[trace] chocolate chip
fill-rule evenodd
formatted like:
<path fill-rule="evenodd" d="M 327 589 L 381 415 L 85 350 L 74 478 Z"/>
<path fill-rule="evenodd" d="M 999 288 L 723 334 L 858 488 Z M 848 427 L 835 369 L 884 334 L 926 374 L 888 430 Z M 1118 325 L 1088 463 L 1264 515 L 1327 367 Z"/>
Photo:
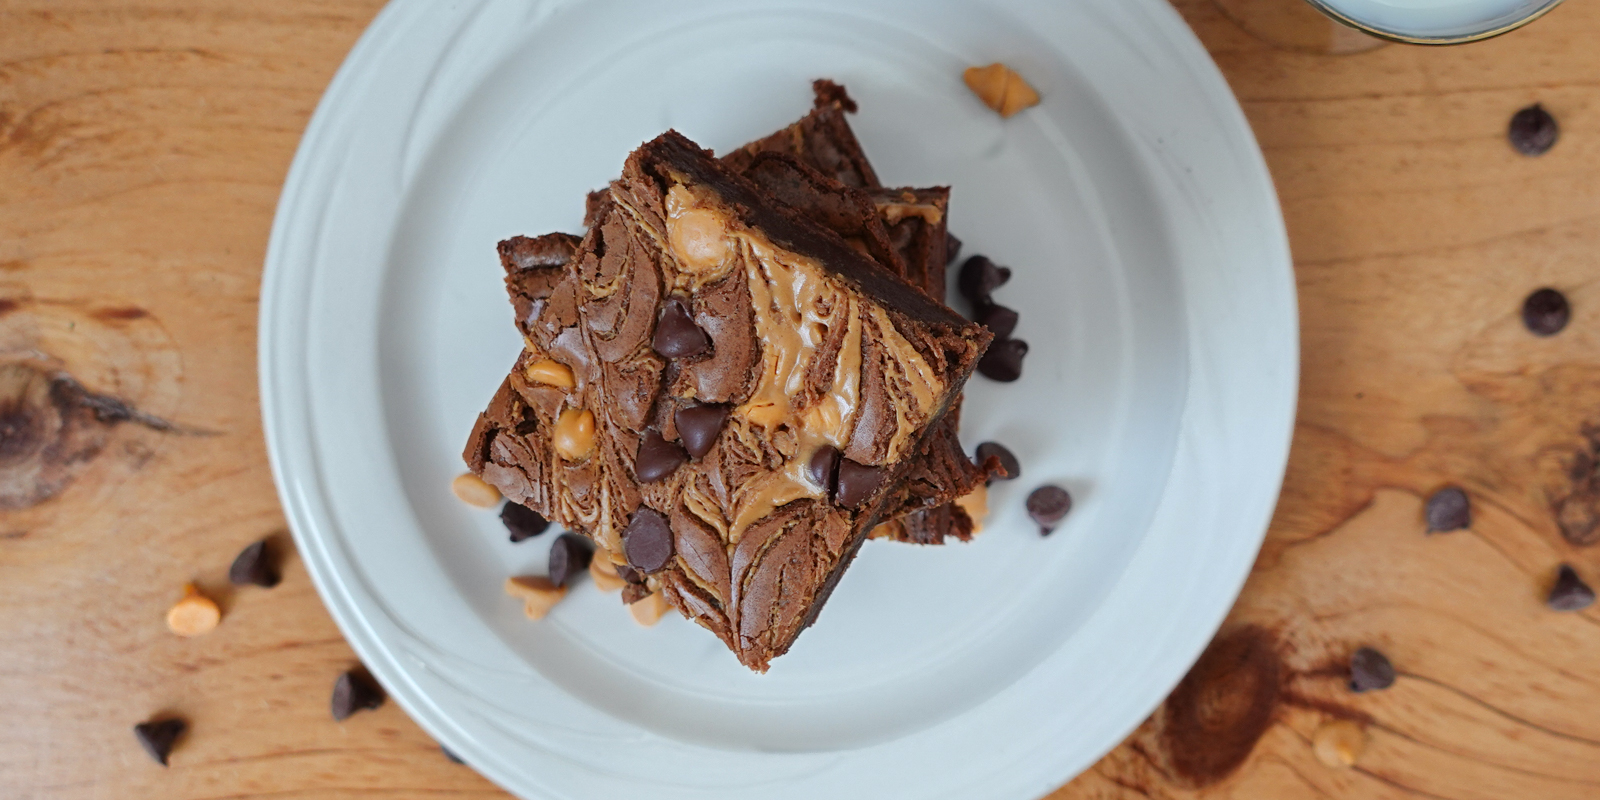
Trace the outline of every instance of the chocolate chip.
<path fill-rule="evenodd" d="M 1004 471 L 1003 474 L 992 476 L 991 480 L 995 479 L 1006 480 L 1014 479 L 1021 476 L 1020 463 L 1016 457 L 1009 449 L 998 443 L 990 441 L 981 443 L 976 450 L 977 461 L 980 466 L 992 456 L 998 458 Z"/>
<path fill-rule="evenodd" d="M 1546 337 L 1554 335 L 1564 329 L 1570 319 L 1570 306 L 1564 294 L 1552 288 L 1542 288 L 1527 296 L 1522 309 L 1522 318 L 1527 329 L 1536 336 Z"/>
<path fill-rule="evenodd" d="M 1350 690 L 1357 693 L 1387 689 L 1395 683 L 1396 675 L 1394 667 L 1384 654 L 1372 647 L 1363 647 L 1353 652 L 1350 663 Z"/>
<path fill-rule="evenodd" d="M 451 762 L 457 764 L 465 764 L 465 760 L 446 747 L 442 743 L 439 747 L 442 754 Z"/>
<path fill-rule="evenodd" d="M 646 431 L 641 439 L 635 462 L 635 472 L 638 480 L 642 483 L 653 483 L 667 478 L 682 464 L 688 460 L 688 455 L 683 446 L 675 442 L 668 442 L 658 430 L 651 429 Z"/>
<path fill-rule="evenodd" d="M 1451 486 L 1438 490 L 1427 500 L 1425 512 L 1429 532 L 1445 532 L 1467 528 L 1471 525 L 1470 505 L 1467 495 L 1460 487 Z"/>
<path fill-rule="evenodd" d="M 1029 349 L 1025 341 L 1018 339 L 1007 339 L 993 342 L 977 365 L 977 370 L 990 379 L 1002 382 L 1013 382 L 1021 376 L 1023 360 Z"/>
<path fill-rule="evenodd" d="M 359 710 L 365 709 L 370 710 L 380 707 L 386 699 L 383 691 L 367 676 L 356 670 L 351 670 L 340 675 L 335 684 L 330 705 L 332 716 L 337 721 L 343 721 Z"/>
<path fill-rule="evenodd" d="M 716 441 L 725 423 L 729 413 L 729 407 L 721 404 L 707 404 L 688 407 L 678 410 L 675 415 L 675 423 L 678 430 L 680 440 L 688 453 L 695 458 L 702 458 L 709 452 Z"/>
<path fill-rule="evenodd" d="M 1550 150 L 1557 141 L 1559 129 L 1555 119 L 1538 103 L 1515 112 L 1510 122 L 1508 130 L 1508 137 L 1512 146 L 1519 152 L 1528 156 L 1539 156 Z"/>
<path fill-rule="evenodd" d="M 508 529 L 510 542 L 518 543 L 546 532 L 550 522 L 537 512 L 513 501 L 508 501 L 502 506 L 499 516 L 503 524 Z"/>
<path fill-rule="evenodd" d="M 645 573 L 654 573 L 666 567 L 671 561 L 674 555 L 673 537 L 668 520 L 664 515 L 648 507 L 641 507 L 635 513 L 622 533 L 624 555 L 630 565 Z"/>
<path fill-rule="evenodd" d="M 155 761 L 163 766 L 168 766 L 168 758 L 177 740 L 187 728 L 187 724 L 183 719 L 167 718 L 138 724 L 134 726 L 133 731 L 141 746 Z"/>
<path fill-rule="evenodd" d="M 615 565 L 615 569 L 619 577 L 629 584 L 644 584 L 646 579 L 644 574 L 630 566 L 624 564 L 622 565 Z"/>
<path fill-rule="evenodd" d="M 1550 608 L 1559 611 L 1577 611 L 1587 608 L 1595 602 L 1596 596 L 1595 591 L 1581 579 L 1571 565 L 1563 564 L 1559 567 L 1557 579 L 1546 600 Z"/>
<path fill-rule="evenodd" d="M 839 466 L 842 455 L 838 449 L 830 445 L 824 445 L 815 452 L 808 463 L 808 473 L 813 482 L 823 490 L 824 494 L 831 497 L 835 489 Z"/>
<path fill-rule="evenodd" d="M 1026 508 L 1030 517 L 1039 525 L 1041 537 L 1049 535 L 1072 508 L 1072 500 L 1070 494 L 1063 488 L 1052 485 L 1044 485 L 1030 493 L 1026 501 Z"/>
<path fill-rule="evenodd" d="M 659 316 L 652 343 L 655 351 L 666 358 L 679 359 L 697 355 L 706 351 L 710 345 L 709 337 L 694 321 L 688 307 L 682 299 L 674 297 L 667 300 Z"/>
<path fill-rule="evenodd" d="M 634 584 L 630 583 L 622 589 L 622 599 L 625 604 L 631 605 L 647 597 L 651 592 L 649 588 L 642 584 Z"/>
<path fill-rule="evenodd" d="M 1019 319 L 1018 313 L 1013 309 L 993 303 L 985 303 L 977 310 L 976 321 L 990 331 L 996 340 L 1007 340 L 1014 331 Z"/>
<path fill-rule="evenodd" d="M 1004 284 L 1011 277 L 1011 272 L 1008 268 L 996 266 L 990 259 L 981 255 L 974 255 L 962 264 L 958 278 L 958 288 L 962 295 L 974 303 L 986 303 L 993 290 Z"/>
<path fill-rule="evenodd" d="M 265 588 L 272 588 L 280 582 L 280 575 L 274 564 L 267 540 L 263 539 L 248 546 L 242 550 L 231 564 L 228 574 L 230 583 L 239 586 L 252 584 Z"/>
<path fill-rule="evenodd" d="M 864 465 L 847 458 L 841 458 L 837 467 L 835 501 L 837 505 L 849 508 L 859 507 L 877 491 L 882 484 L 885 476 L 884 470 L 879 467 Z"/>
<path fill-rule="evenodd" d="M 962 241 L 954 235 L 947 231 L 946 240 L 946 264 L 953 263 L 959 256 L 962 245 Z"/>
<path fill-rule="evenodd" d="M 588 539 L 575 533 L 563 533 L 552 544 L 548 560 L 548 578 L 557 587 L 565 586 L 573 577 L 587 570 L 593 555 L 593 549 Z"/>

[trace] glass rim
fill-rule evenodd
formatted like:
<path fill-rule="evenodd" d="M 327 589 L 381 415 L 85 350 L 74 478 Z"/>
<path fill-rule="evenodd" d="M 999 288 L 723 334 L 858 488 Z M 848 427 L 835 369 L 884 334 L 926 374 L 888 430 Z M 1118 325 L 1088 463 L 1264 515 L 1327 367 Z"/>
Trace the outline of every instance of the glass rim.
<path fill-rule="evenodd" d="M 1330 0 L 1305 0 L 1311 5 L 1335 21 L 1375 37 L 1396 43 L 1427 45 L 1444 45 L 1463 44 L 1488 39 L 1513 31 L 1534 21 L 1561 4 L 1564 0 L 1549 0 L 1529 13 L 1510 22 L 1498 23 L 1493 27 L 1480 31 L 1448 36 L 1420 36 L 1383 28 L 1355 19 L 1330 6 Z"/>

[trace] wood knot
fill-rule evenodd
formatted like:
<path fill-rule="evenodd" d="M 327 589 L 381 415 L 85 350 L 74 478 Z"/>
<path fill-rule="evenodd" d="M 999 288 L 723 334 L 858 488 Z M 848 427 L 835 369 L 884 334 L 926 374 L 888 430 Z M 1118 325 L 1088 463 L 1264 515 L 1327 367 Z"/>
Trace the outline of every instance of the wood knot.
<path fill-rule="evenodd" d="M 1247 625 L 1228 632 L 1216 638 L 1165 702 L 1160 743 L 1174 772 L 1196 789 L 1218 782 L 1242 765 L 1273 720 L 1282 693 L 1284 672 L 1274 635 L 1260 626 Z"/>
<path fill-rule="evenodd" d="M 1551 508 L 1563 538 L 1575 546 L 1590 546 L 1600 542 L 1600 427 L 1587 425 L 1582 430 L 1584 441 L 1575 452 L 1567 472 L 1567 486 L 1551 502 Z"/>

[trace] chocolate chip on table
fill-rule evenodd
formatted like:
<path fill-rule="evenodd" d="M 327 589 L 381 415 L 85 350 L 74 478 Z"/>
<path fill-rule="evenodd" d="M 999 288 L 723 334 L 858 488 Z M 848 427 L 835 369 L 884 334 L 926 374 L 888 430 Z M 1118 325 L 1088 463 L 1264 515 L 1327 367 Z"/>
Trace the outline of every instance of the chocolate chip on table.
<path fill-rule="evenodd" d="M 998 458 L 1004 471 L 1004 474 L 992 476 L 990 480 L 1010 480 L 1020 477 L 1021 473 L 1020 463 L 1017 458 L 1009 449 L 998 443 L 990 441 L 981 443 L 976 450 L 977 463 L 980 466 L 992 456 Z"/>
<path fill-rule="evenodd" d="M 979 308 L 976 315 L 976 321 L 991 332 L 997 341 L 1007 340 L 1014 331 L 1019 320 L 1018 312 L 1010 308 L 994 303 L 986 303 Z"/>
<path fill-rule="evenodd" d="M 1383 653 L 1371 647 L 1361 647 L 1351 655 L 1349 688 L 1353 692 L 1359 693 L 1387 689 L 1395 683 L 1396 673 L 1393 665 Z"/>
<path fill-rule="evenodd" d="M 155 762 L 168 767 L 168 758 L 177 740 L 187 728 L 187 724 L 184 720 L 176 718 L 165 718 L 135 725 L 133 731 L 139 743 Z"/>
<path fill-rule="evenodd" d="M 622 533 L 622 540 L 624 555 L 630 566 L 645 573 L 653 573 L 665 568 L 671 561 L 674 555 L 673 537 L 668 520 L 664 515 L 648 507 L 639 507 Z"/>
<path fill-rule="evenodd" d="M 442 743 L 439 747 L 442 754 L 451 762 L 457 764 L 465 764 L 465 760 L 446 747 Z"/>
<path fill-rule="evenodd" d="M 1571 311 L 1567 298 L 1559 291 L 1552 288 L 1541 288 L 1531 294 L 1526 298 L 1522 308 L 1522 319 L 1527 329 L 1536 336 L 1545 337 L 1552 336 L 1564 329 L 1570 319 Z"/>
<path fill-rule="evenodd" d="M 1023 360 L 1029 349 L 1025 341 L 1018 339 L 1005 339 L 992 343 L 977 365 L 977 370 L 986 377 L 999 382 L 1012 382 L 1021 377 Z"/>
<path fill-rule="evenodd" d="M 593 548 L 587 539 L 577 534 L 563 533 L 552 544 L 548 560 L 548 578 L 556 587 L 564 587 L 575 576 L 587 570 L 593 554 Z"/>
<path fill-rule="evenodd" d="M 1512 146 L 1519 152 L 1528 156 L 1542 155 L 1551 149 L 1558 139 L 1559 129 L 1555 119 L 1538 103 L 1515 112 L 1511 119 L 1508 129 L 1508 137 Z"/>
<path fill-rule="evenodd" d="M 1569 564 L 1561 564 L 1558 570 L 1557 579 L 1548 596 L 1547 603 L 1550 608 L 1557 611 L 1577 611 L 1587 608 L 1595 602 L 1596 596 L 1595 591 L 1581 579 Z"/>
<path fill-rule="evenodd" d="M 946 238 L 946 264 L 953 263 L 959 256 L 962 246 L 962 241 L 954 235 L 947 231 Z"/>
<path fill-rule="evenodd" d="M 512 543 L 518 543 L 542 534 L 547 530 L 550 524 L 541 514 L 514 501 L 508 501 L 502 506 L 499 517 L 509 534 L 509 538 Z"/>
<path fill-rule="evenodd" d="M 831 497 L 835 490 L 839 466 L 842 455 L 838 449 L 830 445 L 824 445 L 815 452 L 808 463 L 808 474 L 812 481 L 823 490 L 826 495 Z"/>
<path fill-rule="evenodd" d="M 707 404 L 682 408 L 675 413 L 675 422 L 680 439 L 686 451 L 694 458 L 702 458 L 709 452 L 719 436 L 729 414 L 729 407 L 721 404 Z"/>
<path fill-rule="evenodd" d="M 1030 493 L 1026 501 L 1026 507 L 1030 517 L 1040 526 L 1040 535 L 1045 536 L 1049 535 L 1072 508 L 1072 500 L 1070 494 L 1063 488 L 1052 485 L 1044 485 Z"/>
<path fill-rule="evenodd" d="M 998 266 L 985 256 L 975 255 L 966 260 L 961 266 L 958 277 L 958 288 L 962 295 L 975 304 L 987 302 L 993 290 L 1004 284 L 1011 276 L 1010 269 Z"/>
<path fill-rule="evenodd" d="M 640 483 L 653 483 L 669 477 L 677 468 L 688 460 L 688 455 L 684 447 L 679 443 L 667 441 L 658 430 L 648 429 L 641 438 L 635 462 L 635 474 Z"/>
<path fill-rule="evenodd" d="M 263 539 L 248 546 L 241 551 L 230 566 L 228 576 L 230 583 L 237 586 L 254 585 L 266 588 L 275 587 L 280 581 L 280 575 L 274 564 L 267 539 Z"/>
<path fill-rule="evenodd" d="M 837 505 L 849 508 L 857 508 L 873 495 L 882 485 L 885 475 L 884 470 L 879 467 L 864 465 L 847 458 L 842 458 L 838 464 L 834 500 Z"/>
<path fill-rule="evenodd" d="M 1458 487 L 1448 486 L 1436 492 L 1427 500 L 1425 512 L 1429 532 L 1445 532 L 1468 528 L 1471 524 L 1470 503 L 1464 491 Z"/>
<path fill-rule="evenodd" d="M 383 692 L 369 677 L 354 669 L 341 674 L 336 681 L 329 707 L 335 721 L 343 721 L 359 710 L 373 710 L 381 706 L 386 698 Z"/>
<path fill-rule="evenodd" d="M 695 323 L 687 305 L 682 299 L 674 297 L 665 302 L 658 320 L 652 343 L 655 351 L 664 357 L 672 359 L 686 358 L 705 352 L 710 346 L 710 340 L 706 333 Z"/>

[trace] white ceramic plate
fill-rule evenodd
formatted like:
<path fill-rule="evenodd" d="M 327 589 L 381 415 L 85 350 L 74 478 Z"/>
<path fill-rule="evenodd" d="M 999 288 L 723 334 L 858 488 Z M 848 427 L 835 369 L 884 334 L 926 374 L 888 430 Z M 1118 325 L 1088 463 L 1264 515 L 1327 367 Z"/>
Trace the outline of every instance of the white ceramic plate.
<path fill-rule="evenodd" d="M 928 2 L 801 1 L 668 3 L 396 0 L 373 23 L 333 82 L 307 131 L 284 191 L 267 257 L 260 326 L 261 401 L 279 488 L 303 556 L 330 610 L 367 664 L 418 723 L 491 779 L 524 798 L 1030 798 L 1050 790 L 1106 752 L 1160 701 L 1215 631 L 1250 566 L 1276 499 L 1289 441 L 1298 372 L 1295 297 L 1285 235 L 1269 178 L 1240 110 L 1199 44 L 1163 0 Z M 585 192 L 615 176 L 630 148 L 672 126 L 706 146 L 724 150 L 793 121 L 810 107 L 810 79 L 838 78 L 862 104 L 853 124 L 886 183 L 953 185 L 952 226 L 967 246 L 1017 270 L 997 297 L 1022 313 L 1018 334 L 1033 344 L 1022 381 L 1004 386 L 976 377 L 966 393 L 963 439 L 1004 441 L 1022 458 L 1024 478 L 995 486 L 988 529 L 972 544 L 930 548 L 870 542 L 814 627 L 763 677 L 745 672 L 713 636 L 674 616 L 652 630 L 635 627 L 616 598 L 583 584 L 543 623 L 529 623 L 499 589 L 507 574 L 542 570 L 549 537 L 512 546 L 493 513 L 463 507 L 448 491 L 468 430 L 519 350 L 493 245 L 511 234 L 579 229 Z M 1002 122 L 962 86 L 961 68 L 998 60 L 1014 65 L 1042 92 L 1043 105 Z M 1026 492 L 1045 481 L 1068 486 L 1078 506 L 1052 538 L 1039 538 L 1022 509 Z"/>

